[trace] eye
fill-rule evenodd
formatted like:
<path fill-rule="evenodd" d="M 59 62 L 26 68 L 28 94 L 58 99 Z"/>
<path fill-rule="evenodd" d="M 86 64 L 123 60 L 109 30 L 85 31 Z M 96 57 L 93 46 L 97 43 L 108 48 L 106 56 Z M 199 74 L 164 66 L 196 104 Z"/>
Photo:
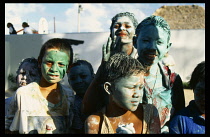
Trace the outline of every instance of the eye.
<path fill-rule="evenodd" d="M 53 62 L 49 61 L 46 61 L 46 65 L 50 66 L 54 63 Z"/>
<path fill-rule="evenodd" d="M 88 76 L 86 75 L 81 75 L 80 77 L 83 79 L 84 79 Z"/>
<path fill-rule="evenodd" d="M 58 64 L 60 67 L 64 67 L 66 65 L 62 63 L 58 63 Z"/>
<path fill-rule="evenodd" d="M 118 29 L 120 27 L 119 24 L 115 24 L 114 27 L 114 28 Z"/>
<path fill-rule="evenodd" d="M 70 78 L 68 79 L 72 80 L 76 80 L 76 77 L 74 76 L 70 76 Z"/>
<path fill-rule="evenodd" d="M 163 44 L 163 42 L 161 41 L 157 41 L 158 46 L 159 45 Z"/>
<path fill-rule="evenodd" d="M 125 25 L 126 28 L 131 28 L 131 26 L 129 25 Z"/>
<path fill-rule="evenodd" d="M 143 42 L 149 42 L 149 40 L 147 39 L 142 39 Z"/>

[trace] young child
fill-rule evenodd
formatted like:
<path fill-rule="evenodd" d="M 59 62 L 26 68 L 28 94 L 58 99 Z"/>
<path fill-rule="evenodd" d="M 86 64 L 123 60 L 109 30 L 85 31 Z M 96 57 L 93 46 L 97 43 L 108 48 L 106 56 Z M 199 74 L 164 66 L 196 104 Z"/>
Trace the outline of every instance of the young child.
<path fill-rule="evenodd" d="M 19 66 L 16 72 L 16 83 L 18 88 L 26 85 L 32 82 L 39 82 L 41 75 L 40 69 L 38 67 L 38 63 L 37 59 L 36 59 L 32 57 L 33 58 L 27 58 L 23 60 L 22 61 Z M 13 97 L 10 97 L 5 99 L 5 114 L 6 116 L 6 112 L 8 108 L 8 106 L 12 98 Z"/>
<path fill-rule="evenodd" d="M 45 134 L 49 133 L 54 134 L 60 134 L 69 133 L 73 116 L 73 108 L 74 96 L 73 92 L 69 88 L 64 86 L 59 83 L 64 77 L 69 65 L 72 64 L 73 56 L 73 51 L 70 45 L 64 40 L 58 38 L 54 38 L 49 40 L 42 46 L 38 59 L 38 65 L 41 70 L 41 78 L 39 83 L 33 82 L 25 86 L 18 88 L 18 89 L 9 106 L 8 114 L 5 117 L 5 133 L 12 133 L 15 131 L 21 134 Z"/>
<path fill-rule="evenodd" d="M 203 61 L 197 65 L 192 73 L 191 79 L 190 79 L 189 83 L 194 93 L 194 100 L 191 100 L 188 106 L 183 109 L 174 116 L 170 123 L 170 129 L 169 127 L 170 134 L 205 134 L 205 61 Z"/>
<path fill-rule="evenodd" d="M 72 124 L 72 129 L 74 134 L 75 133 L 84 134 L 84 122 L 88 115 L 86 115 L 81 112 L 82 104 L 83 97 L 88 87 L 92 81 L 94 77 L 94 71 L 92 66 L 88 61 L 84 60 L 77 60 L 77 61 L 73 63 L 70 67 L 70 70 L 68 74 L 68 81 L 70 85 L 76 93 L 75 98 L 73 112 L 74 110 L 74 116 Z"/>
<path fill-rule="evenodd" d="M 144 104 L 140 103 L 142 99 L 143 94 L 144 80 L 144 69 L 139 61 L 123 53 L 117 53 L 111 56 L 105 67 L 106 72 L 104 74 L 105 79 L 104 84 L 104 89 L 109 95 L 109 104 L 105 106 L 102 110 L 96 113 L 91 115 L 86 119 L 85 126 L 85 132 L 88 134 L 112 134 L 116 133 L 123 134 L 135 134 L 133 133 L 142 134 L 156 134 L 160 133 L 160 124 L 159 117 L 157 109 L 153 105 L 149 104 Z"/>

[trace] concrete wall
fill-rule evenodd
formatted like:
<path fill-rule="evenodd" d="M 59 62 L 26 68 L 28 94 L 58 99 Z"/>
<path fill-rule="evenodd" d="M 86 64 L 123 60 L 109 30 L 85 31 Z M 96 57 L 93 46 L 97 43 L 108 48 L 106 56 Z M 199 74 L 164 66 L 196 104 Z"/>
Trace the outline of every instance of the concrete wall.
<path fill-rule="evenodd" d="M 103 32 L 95 33 L 78 33 L 60 34 L 54 33 L 56 34 L 45 34 L 23 35 L 5 35 L 5 89 L 6 91 L 11 85 L 8 80 L 8 75 L 11 74 L 16 75 L 16 71 L 22 59 L 29 57 L 33 57 L 37 58 L 41 47 L 48 39 L 55 38 L 65 38 L 79 40 L 83 40 L 85 43 L 77 45 L 72 45 L 73 50 L 74 54 L 77 54 L 80 59 L 84 59 L 90 62 L 93 66 L 95 73 L 100 64 L 102 56 L 102 45 L 106 43 L 110 32 Z M 203 60 L 205 60 L 205 30 L 199 30 L 172 30 L 171 40 L 172 44 L 171 49 L 169 53 L 173 56 L 176 63 L 176 69 L 181 76 L 184 82 L 187 80 L 187 76 L 189 76 L 196 65 Z M 62 83 L 68 85 L 67 77 L 66 75 Z"/>

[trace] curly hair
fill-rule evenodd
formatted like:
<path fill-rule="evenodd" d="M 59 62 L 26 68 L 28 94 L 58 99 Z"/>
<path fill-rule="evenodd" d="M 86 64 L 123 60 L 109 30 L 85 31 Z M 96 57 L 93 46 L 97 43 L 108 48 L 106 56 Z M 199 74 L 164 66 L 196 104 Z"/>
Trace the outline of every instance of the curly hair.
<path fill-rule="evenodd" d="M 204 80 L 205 82 L 205 61 L 203 61 L 199 63 L 195 68 L 192 73 L 191 78 L 189 82 L 189 84 L 192 90 L 193 89 L 194 90 L 196 86 L 196 84 L 200 81 Z"/>
<path fill-rule="evenodd" d="M 140 23 L 138 25 L 136 29 L 135 35 L 136 34 L 138 38 L 138 34 L 139 34 L 141 29 L 146 26 L 151 25 L 159 26 L 160 27 L 166 32 L 167 32 L 168 36 L 168 42 L 170 39 L 171 34 L 170 30 L 170 26 L 169 25 L 163 17 L 159 16 L 152 15 L 146 18 Z"/>
<path fill-rule="evenodd" d="M 134 74 L 138 74 L 142 72 L 145 72 L 145 69 L 139 61 L 124 53 L 120 52 L 121 53 L 117 53 L 111 56 L 108 62 L 106 63 L 105 68 L 105 80 L 110 82 L 114 82 L 118 80 L 120 78 L 133 75 Z"/>
<path fill-rule="evenodd" d="M 122 12 L 124 13 L 119 13 L 115 15 L 112 19 L 112 23 L 110 27 L 110 30 L 113 28 L 114 24 L 117 20 L 118 17 L 123 17 L 124 16 L 129 17 L 133 24 L 135 28 L 137 27 L 138 23 L 138 22 L 133 13 L 127 12 Z"/>

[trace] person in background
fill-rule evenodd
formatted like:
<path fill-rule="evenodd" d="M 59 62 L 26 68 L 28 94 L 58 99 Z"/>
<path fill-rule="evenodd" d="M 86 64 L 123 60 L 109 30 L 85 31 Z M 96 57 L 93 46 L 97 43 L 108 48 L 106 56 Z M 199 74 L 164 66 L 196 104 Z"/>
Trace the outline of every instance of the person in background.
<path fill-rule="evenodd" d="M 32 82 L 39 82 L 39 81 L 41 77 L 41 73 L 39 68 L 38 67 L 38 63 L 37 59 L 36 59 L 32 57 L 30 58 L 23 59 L 18 68 L 16 72 L 16 84 L 18 88 L 23 86 L 27 85 Z M 12 98 L 13 97 L 10 97 L 5 99 L 5 115 L 6 115 L 8 107 L 9 104 Z"/>
<path fill-rule="evenodd" d="M 72 123 L 72 133 L 79 134 L 84 134 L 84 122 L 88 115 L 86 115 L 81 112 L 82 106 L 82 101 L 85 93 L 88 87 L 92 81 L 94 77 L 94 71 L 92 66 L 88 61 L 84 60 L 78 60 L 72 64 L 68 73 L 68 81 L 73 90 L 76 92 L 73 111 L 74 113 L 74 117 Z"/>
<path fill-rule="evenodd" d="M 10 36 L 12 34 L 17 34 L 17 33 L 12 23 L 8 22 L 10 23 L 7 23 L 7 27 L 9 28 L 9 32 Z"/>
<path fill-rule="evenodd" d="M 22 24 L 23 30 L 23 34 L 33 34 L 33 30 L 32 29 L 28 24 L 27 22 L 23 22 Z"/>
<path fill-rule="evenodd" d="M 91 114 L 87 119 L 85 123 L 85 130 L 87 134 L 160 134 L 160 124 L 159 115 L 157 110 L 155 106 L 151 104 L 144 104 L 140 103 L 142 99 L 143 94 L 144 80 L 144 68 L 138 60 L 131 57 L 126 54 L 122 53 L 117 53 L 111 56 L 105 67 L 106 72 L 104 74 L 105 79 L 104 84 L 104 88 L 105 92 L 109 95 L 109 103 L 103 108 L 98 112 Z"/>
<path fill-rule="evenodd" d="M 39 83 L 33 82 L 25 86 L 18 88 L 14 96 L 11 101 L 7 114 L 5 117 L 5 133 L 9 134 L 13 133 L 26 134 L 66 134 L 70 133 L 71 126 L 72 124 L 73 114 L 74 92 L 69 88 L 59 83 L 64 77 L 69 67 L 73 61 L 73 51 L 71 45 L 65 40 L 58 38 L 53 38 L 44 43 L 40 51 L 38 58 L 38 66 L 41 70 L 41 78 Z"/>
<path fill-rule="evenodd" d="M 189 82 L 189 84 L 194 93 L 194 100 L 191 100 L 188 106 L 183 109 L 176 114 L 173 118 L 170 123 L 169 133 L 172 134 L 205 134 L 205 61 L 202 61 L 196 66 L 192 73 L 191 78 Z"/>
<path fill-rule="evenodd" d="M 103 52 L 102 55 L 103 55 L 101 63 L 97 71 L 94 79 L 87 90 L 86 94 L 84 95 L 82 111 L 87 114 L 90 114 L 102 108 L 107 102 L 109 97 L 108 96 L 105 92 L 101 92 L 104 90 L 103 85 L 103 70 L 106 63 L 109 59 L 111 55 L 115 53 L 122 52 L 134 58 L 138 57 L 137 51 L 133 45 L 133 38 L 135 35 L 135 30 L 138 24 L 138 22 L 133 13 L 127 12 L 122 12 L 124 13 L 119 13 L 115 15 L 112 19 L 112 22 L 110 28 L 110 36 L 106 45 L 105 43 L 102 48 Z"/>

